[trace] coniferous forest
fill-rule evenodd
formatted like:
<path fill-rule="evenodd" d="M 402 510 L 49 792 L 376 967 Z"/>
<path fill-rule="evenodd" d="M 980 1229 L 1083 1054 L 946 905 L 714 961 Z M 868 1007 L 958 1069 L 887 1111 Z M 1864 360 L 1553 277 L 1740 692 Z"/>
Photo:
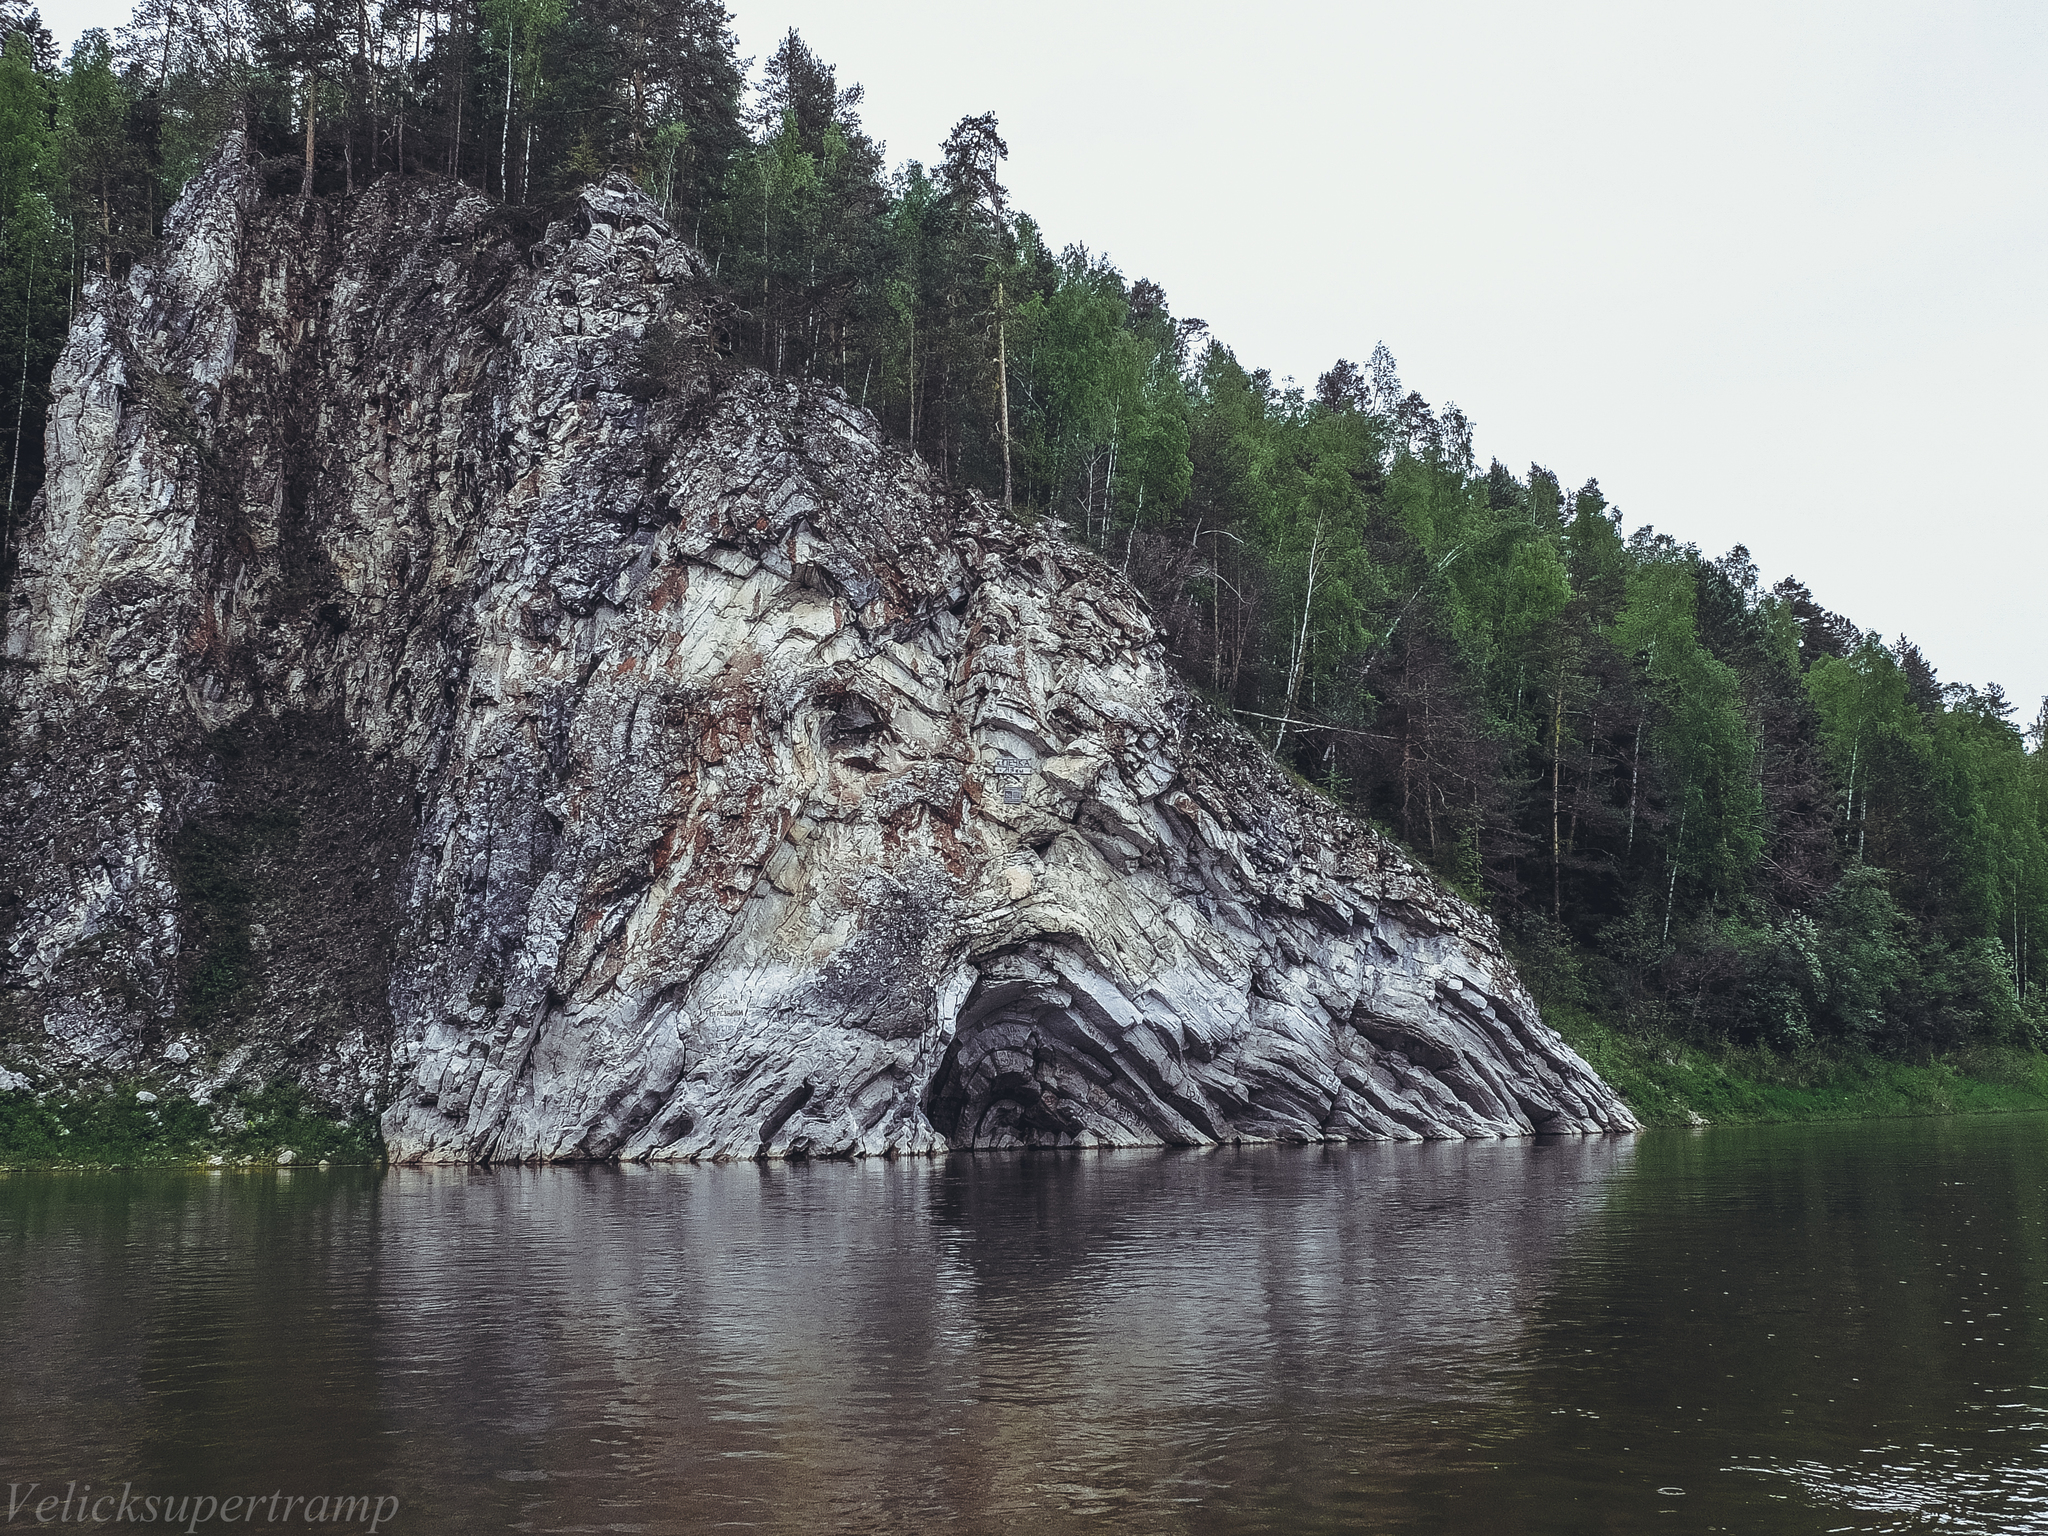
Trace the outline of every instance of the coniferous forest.
<path fill-rule="evenodd" d="M 726 285 L 742 319 L 734 345 L 762 370 L 839 387 L 952 481 L 1067 528 L 1127 572 L 1149 599 L 1183 676 L 1318 789 L 1377 823 L 1502 924 L 1540 982 L 1642 1038 L 1922 1058 L 1968 1045 L 2048 1046 L 2048 702 L 2029 718 L 1997 688 L 1944 682 L 1917 645 L 1864 628 L 1797 579 L 1766 586 L 1744 548 L 1713 555 L 1645 527 L 1629 533 L 1597 484 L 1473 459 L 1471 422 L 1405 388 L 1384 347 L 1300 387 L 1243 361 L 1160 290 L 1077 244 L 1055 251 L 1002 185 L 1007 148 L 992 115 L 964 116 L 930 160 L 891 165 L 860 123 L 861 95 L 792 33 L 757 68 L 740 59 L 721 0 L 145 0 L 117 33 L 89 32 L 61 59 L 34 13 L 0 0 L 0 367 L 9 469 L 0 581 L 40 474 L 46 379 L 82 293 L 147 252 L 180 188 L 232 122 L 252 132 L 274 196 L 346 199 L 382 176 L 460 178 L 506 206 L 509 227 L 534 234 L 589 180 L 616 169 L 635 176 Z"/>

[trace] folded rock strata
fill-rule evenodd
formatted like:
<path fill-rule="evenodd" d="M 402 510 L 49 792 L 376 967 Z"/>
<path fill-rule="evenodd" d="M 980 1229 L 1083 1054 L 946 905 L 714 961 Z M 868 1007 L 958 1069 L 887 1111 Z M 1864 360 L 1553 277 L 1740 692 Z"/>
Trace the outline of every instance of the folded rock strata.
<path fill-rule="evenodd" d="M 387 180 L 344 204 L 274 198 L 235 138 L 183 197 L 159 252 L 85 305 L 55 375 L 46 485 L 23 536 L 6 631 L 8 867 L 0 1058 L 43 1081 L 137 1074 L 202 1093 L 287 1072 L 327 1105 L 378 1104 L 393 1157 L 429 1161 L 932 1153 L 949 1148 L 1476 1137 L 1634 1129 L 1629 1109 L 1540 1019 L 1487 920 L 1374 834 L 1297 785 L 1175 681 L 1141 600 L 1104 561 L 942 485 L 834 388 L 770 378 L 725 360 L 721 302 L 701 262 L 627 183 L 605 182 L 536 238 L 465 186 Z"/>

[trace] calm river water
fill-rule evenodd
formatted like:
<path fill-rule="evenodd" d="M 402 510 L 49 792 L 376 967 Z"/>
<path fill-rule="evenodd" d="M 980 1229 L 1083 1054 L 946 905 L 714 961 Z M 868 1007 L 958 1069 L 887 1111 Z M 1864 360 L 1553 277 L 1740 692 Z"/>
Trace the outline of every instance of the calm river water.
<path fill-rule="evenodd" d="M 1158 1532 L 2048 1531 L 2048 1117 L 1650 1133 L 1592 1141 L 952 1159 L 943 1163 L 618 1169 L 0 1175 L 0 1482 L 204 1496 L 377 1495 L 401 1501 L 389 1531 Z"/>

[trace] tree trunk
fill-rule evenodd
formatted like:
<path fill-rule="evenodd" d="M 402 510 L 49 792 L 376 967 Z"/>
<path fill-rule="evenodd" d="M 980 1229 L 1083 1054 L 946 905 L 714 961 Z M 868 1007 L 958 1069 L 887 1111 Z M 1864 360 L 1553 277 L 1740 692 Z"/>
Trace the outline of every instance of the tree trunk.
<path fill-rule="evenodd" d="M 405 119 L 404 114 L 406 76 L 407 36 L 401 31 L 398 44 L 398 71 L 394 129 L 394 153 L 393 170 L 401 178 L 404 174 L 403 144 Z"/>
<path fill-rule="evenodd" d="M 506 68 L 507 72 L 501 133 L 501 199 L 508 204 L 512 201 L 509 176 L 509 127 L 511 118 L 516 31 L 516 21 L 508 25 Z"/>
<path fill-rule="evenodd" d="M 1103 546 L 1106 553 L 1111 532 L 1113 513 L 1113 479 L 1119 432 L 1117 427 L 1113 426 L 1105 474 L 1104 488 Z"/>
<path fill-rule="evenodd" d="M 1412 844 L 1411 815 L 1412 785 L 1412 712 L 1404 708 L 1402 724 L 1402 750 L 1400 776 L 1401 790 L 1401 837 Z M 1409 668 L 1405 655 L 1403 661 L 1404 693 Z"/>
<path fill-rule="evenodd" d="M 1667 893 L 1667 909 L 1663 932 L 1663 942 L 1668 943 L 1675 893 L 1675 884 L 1682 848 L 1682 836 L 1686 818 L 1689 813 L 1689 804 L 1682 804 L 1681 817 L 1672 849 L 1670 878 Z"/>
<path fill-rule="evenodd" d="M 1428 771 L 1433 762 L 1432 739 L 1432 725 L 1429 688 L 1425 686 L 1423 693 L 1424 717 L 1424 759 L 1423 792 L 1426 826 L 1431 852 L 1434 857 L 1439 850 L 1436 831 L 1433 774 Z"/>
<path fill-rule="evenodd" d="M 25 407 L 26 376 L 29 369 L 34 263 L 32 254 L 25 287 L 22 361 L 17 394 L 17 417 L 15 427 L 12 459 L 4 523 L 0 523 L 0 576 L 4 576 L 11 537 L 12 511 L 15 503 Z"/>
<path fill-rule="evenodd" d="M 313 191 L 315 153 L 315 117 L 318 80 L 316 76 L 308 72 L 304 116 L 304 164 L 301 191 L 301 198 L 310 198 Z"/>
<path fill-rule="evenodd" d="M 1319 519 L 1312 541 L 1307 577 L 1303 616 L 1298 632 L 1291 661 L 1287 689 L 1282 701 L 1281 720 L 1277 730 L 1273 752 L 1278 757 L 1283 743 L 1305 653 L 1307 631 L 1310 623 L 1320 551 L 1320 535 L 1322 524 Z"/>
<path fill-rule="evenodd" d="M 163 92 L 167 87 L 168 75 L 168 65 L 175 14 L 175 6 L 167 4 L 165 9 L 163 45 L 159 73 L 159 93 Z"/>
<path fill-rule="evenodd" d="M 1007 384 L 1006 357 L 1006 326 L 1003 314 L 1004 294 L 1003 284 L 999 279 L 997 296 L 999 401 L 1003 451 L 1004 483 L 1004 505 L 1007 512 L 1014 508 L 1010 417 Z"/>
<path fill-rule="evenodd" d="M 1847 800 L 1845 806 L 1845 827 L 1854 820 L 1856 805 L 1856 780 L 1860 749 L 1860 736 L 1852 745 L 1852 761 L 1847 790 Z"/>
<path fill-rule="evenodd" d="M 359 86 L 367 118 L 366 159 L 366 184 L 376 178 L 378 157 L 377 78 L 370 35 L 367 0 L 358 0 L 359 48 L 358 52 Z"/>
<path fill-rule="evenodd" d="M 460 181 L 460 155 L 462 144 L 463 118 L 466 93 L 463 82 L 466 75 L 466 43 L 461 52 L 460 63 L 453 76 L 456 101 L 455 130 L 451 148 L 451 180 Z"/>
<path fill-rule="evenodd" d="M 1214 653 L 1212 668 L 1212 686 L 1220 689 L 1222 677 L 1221 659 L 1222 645 L 1222 634 L 1220 620 L 1220 595 L 1222 588 L 1222 580 L 1220 572 L 1220 549 L 1216 552 L 1215 567 L 1215 577 L 1212 587 L 1212 630 Z"/>
<path fill-rule="evenodd" d="M 1564 679 L 1564 663 L 1560 660 L 1554 697 L 1553 734 L 1553 775 L 1551 812 L 1553 865 L 1553 920 L 1561 925 L 1561 853 L 1560 820 L 1562 695 Z"/>
<path fill-rule="evenodd" d="M 1626 851 L 1632 854 L 1633 835 L 1636 819 L 1638 795 L 1641 737 L 1643 726 L 1643 717 L 1640 713 L 1636 730 L 1631 772 L 1631 791 Z"/>
<path fill-rule="evenodd" d="M 1574 800 L 1565 842 L 1566 848 L 1575 851 L 1577 825 L 1584 802 L 1587 789 L 1591 782 L 1595 756 L 1597 732 L 1589 729 L 1588 751 L 1580 782 L 1575 787 Z"/>

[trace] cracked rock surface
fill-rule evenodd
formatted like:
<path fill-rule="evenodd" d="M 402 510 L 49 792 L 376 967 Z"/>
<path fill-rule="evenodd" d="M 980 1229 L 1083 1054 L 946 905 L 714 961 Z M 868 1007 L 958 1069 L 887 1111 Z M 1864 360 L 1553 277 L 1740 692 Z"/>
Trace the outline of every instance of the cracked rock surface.
<path fill-rule="evenodd" d="M 329 1105 L 378 1104 L 393 1157 L 424 1161 L 931 1153 L 949 1148 L 1480 1137 L 1635 1129 L 1624 1104 L 1540 1019 L 1486 919 L 1377 836 L 1300 787 L 1176 682 L 1137 594 L 1094 555 L 945 487 L 834 389 L 771 379 L 722 358 L 721 303 L 700 260 L 625 182 L 603 183 L 535 241 L 468 187 L 385 181 L 343 205 L 270 198 L 234 138 L 182 199 L 159 252 L 85 307 L 55 374 L 46 487 L 25 530 L 5 636 L 7 852 L 0 1063 L 44 1081 L 134 1073 L 204 1093 L 286 1072 Z"/>

